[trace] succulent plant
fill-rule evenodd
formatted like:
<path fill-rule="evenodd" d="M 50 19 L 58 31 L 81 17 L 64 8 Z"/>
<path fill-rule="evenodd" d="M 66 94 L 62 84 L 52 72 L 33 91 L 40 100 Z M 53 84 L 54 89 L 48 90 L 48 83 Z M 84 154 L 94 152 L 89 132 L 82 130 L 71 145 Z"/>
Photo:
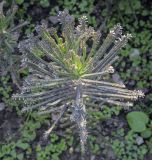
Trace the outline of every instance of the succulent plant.
<path fill-rule="evenodd" d="M 3 12 L 3 6 L 5 2 L 6 1 L 2 1 L 0 4 L 0 75 L 2 76 L 6 76 L 8 73 L 9 72 L 14 83 L 19 87 L 19 83 L 17 71 L 19 69 L 19 65 L 20 59 L 19 61 L 19 56 L 15 55 L 14 52 L 15 47 L 17 47 L 18 43 L 18 39 L 20 34 L 21 28 L 29 23 L 25 22 L 15 25 L 14 18 L 15 14 L 17 10 L 17 6 L 16 5 L 12 5 L 12 7 L 8 10 L 7 10 L 5 15 Z"/>
<path fill-rule="evenodd" d="M 122 35 L 122 28 L 119 23 L 111 29 L 105 40 L 101 44 L 101 39 L 102 39 L 100 31 L 96 31 L 87 25 L 87 18 L 83 15 L 79 20 L 79 24 L 75 27 L 75 19 L 69 15 L 68 11 L 64 10 L 58 14 L 59 21 L 62 26 L 60 35 L 55 28 L 48 28 L 46 24 L 39 25 L 36 27 L 37 35 L 30 35 L 29 38 L 19 43 L 19 50 L 23 53 L 22 66 L 29 66 L 30 75 L 26 78 L 20 93 L 13 95 L 13 99 L 18 99 L 24 101 L 25 105 L 22 110 L 23 112 L 31 110 L 38 110 L 38 114 L 57 112 L 61 113 L 52 126 L 46 133 L 47 136 L 63 116 L 66 111 L 71 113 L 70 117 L 71 121 L 75 122 L 78 125 L 81 147 L 84 152 L 88 134 L 87 129 L 87 111 L 90 105 L 96 107 L 98 107 L 102 102 L 114 105 L 129 106 L 133 106 L 132 101 L 137 99 L 138 97 L 142 97 L 145 95 L 140 91 L 134 91 L 126 89 L 124 84 L 121 84 L 113 82 L 109 75 L 114 72 L 112 65 L 118 58 L 118 52 L 127 42 L 131 36 L 130 34 Z M 40 54 L 45 56 L 40 57 L 38 55 Z"/>

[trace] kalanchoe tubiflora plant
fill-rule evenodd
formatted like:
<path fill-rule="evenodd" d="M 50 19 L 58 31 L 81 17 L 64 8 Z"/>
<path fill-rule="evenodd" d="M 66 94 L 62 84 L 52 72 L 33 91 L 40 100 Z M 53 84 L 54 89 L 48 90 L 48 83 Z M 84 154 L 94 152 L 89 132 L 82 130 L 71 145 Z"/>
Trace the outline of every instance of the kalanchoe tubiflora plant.
<path fill-rule="evenodd" d="M 87 111 L 90 105 L 95 106 L 95 107 L 102 102 L 114 105 L 129 106 L 133 105 L 131 101 L 135 100 L 139 97 L 143 97 L 145 95 L 140 91 L 133 91 L 125 89 L 125 85 L 112 82 L 112 80 L 105 80 L 105 76 L 114 72 L 112 65 L 118 58 L 117 53 L 127 42 L 130 37 L 130 34 L 122 35 L 122 28 L 119 24 L 114 27 L 107 36 L 101 45 L 100 42 L 100 31 L 95 31 L 94 28 L 87 26 L 87 18 L 84 16 L 79 19 L 79 25 L 75 27 L 74 18 L 70 16 L 67 10 L 62 11 L 64 12 L 59 12 L 58 18 L 60 23 L 62 24 L 62 34 L 59 36 L 54 28 L 49 28 L 44 24 L 40 25 L 36 27 L 37 34 L 36 36 L 30 35 L 29 39 L 23 41 L 19 44 L 19 48 L 23 55 L 22 64 L 29 66 L 30 74 L 25 80 L 20 94 L 15 94 L 13 99 L 19 99 L 24 101 L 25 105 L 22 111 L 37 110 L 39 114 L 42 114 L 56 112 L 60 112 L 59 116 L 50 129 L 46 133 L 47 136 L 63 116 L 66 111 L 71 111 L 70 119 L 76 123 L 79 129 L 80 140 L 82 149 L 84 152 L 84 146 L 86 142 L 88 133 L 86 127 L 87 119 Z M 36 55 L 40 53 L 46 56 L 42 58 Z"/>
<path fill-rule="evenodd" d="M 14 55 L 14 48 L 17 47 L 17 43 L 21 29 L 24 25 L 27 25 L 27 22 L 25 22 L 21 23 L 16 26 L 14 22 L 14 17 L 17 10 L 17 6 L 16 5 L 12 5 L 12 7 L 8 10 L 7 10 L 5 15 L 3 12 L 3 6 L 5 2 L 6 1 L 2 1 L 0 4 L 0 75 L 2 76 L 6 76 L 8 72 L 9 72 L 11 76 L 14 83 L 18 86 L 19 86 L 18 80 L 17 76 L 18 78 L 17 70 L 18 70 L 17 66 L 20 66 L 16 64 L 18 63 L 19 65 L 19 57 L 16 56 L 18 55 Z"/>

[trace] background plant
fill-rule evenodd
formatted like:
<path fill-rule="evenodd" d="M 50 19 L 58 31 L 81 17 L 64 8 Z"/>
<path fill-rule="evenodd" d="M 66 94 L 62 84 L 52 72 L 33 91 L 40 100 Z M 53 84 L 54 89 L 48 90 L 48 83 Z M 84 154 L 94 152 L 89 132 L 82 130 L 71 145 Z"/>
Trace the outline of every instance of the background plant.
<path fill-rule="evenodd" d="M 0 52 L 0 74 L 1 76 L 5 76 L 9 74 L 11 75 L 11 78 L 14 84 L 16 84 L 19 88 L 19 76 L 18 72 L 19 68 L 19 56 L 18 56 L 14 54 L 15 50 L 16 45 L 17 47 L 17 43 L 19 36 L 19 34 L 21 30 L 21 26 L 22 27 L 28 23 L 26 22 L 16 25 L 14 21 L 15 14 L 17 10 L 17 6 L 16 5 L 12 5 L 11 9 L 6 12 L 6 16 L 4 15 L 3 10 L 4 1 L 3 0 L 0 4 L 0 9 L 1 7 L 0 14 L 0 37 L 1 35 L 0 44 L 1 49 Z"/>

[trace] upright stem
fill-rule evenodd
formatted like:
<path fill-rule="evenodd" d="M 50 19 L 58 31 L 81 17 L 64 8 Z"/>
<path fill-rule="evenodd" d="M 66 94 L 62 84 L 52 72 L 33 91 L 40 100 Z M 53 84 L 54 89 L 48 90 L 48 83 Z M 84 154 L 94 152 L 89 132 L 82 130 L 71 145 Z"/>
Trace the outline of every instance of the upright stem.
<path fill-rule="evenodd" d="M 80 139 L 81 147 L 81 153 L 84 154 L 85 150 L 85 145 L 87 138 L 86 122 L 86 111 L 84 103 L 83 105 L 82 90 L 82 85 L 80 84 L 78 84 L 76 88 L 76 97 L 75 101 L 73 105 L 73 112 L 71 117 L 72 121 L 76 122 L 79 128 Z"/>

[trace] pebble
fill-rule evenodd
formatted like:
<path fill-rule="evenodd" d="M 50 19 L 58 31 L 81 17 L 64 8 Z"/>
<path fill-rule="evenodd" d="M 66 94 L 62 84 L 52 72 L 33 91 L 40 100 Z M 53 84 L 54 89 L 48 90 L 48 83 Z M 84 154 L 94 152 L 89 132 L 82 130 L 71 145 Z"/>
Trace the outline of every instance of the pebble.
<path fill-rule="evenodd" d="M 5 108 L 5 104 L 4 103 L 0 103 L 0 111 L 3 111 Z"/>
<path fill-rule="evenodd" d="M 130 54 L 130 58 L 134 57 L 138 57 L 140 54 L 140 53 L 139 49 L 134 48 L 132 52 Z"/>
<path fill-rule="evenodd" d="M 136 138 L 136 143 L 139 145 L 143 144 L 144 142 L 143 138 L 139 136 Z"/>

